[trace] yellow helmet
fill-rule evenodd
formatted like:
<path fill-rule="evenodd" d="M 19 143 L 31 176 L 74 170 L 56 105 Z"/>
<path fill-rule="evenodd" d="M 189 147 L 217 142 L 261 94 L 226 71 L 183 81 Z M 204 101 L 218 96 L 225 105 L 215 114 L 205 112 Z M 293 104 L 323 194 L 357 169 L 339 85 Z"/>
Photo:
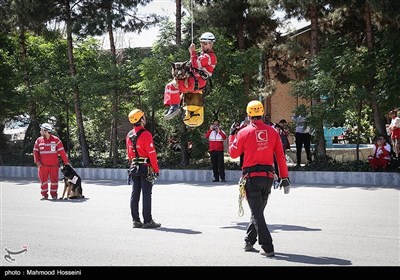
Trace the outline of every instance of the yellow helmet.
<path fill-rule="evenodd" d="M 248 116 L 252 117 L 259 116 L 263 116 L 264 114 L 264 110 L 263 106 L 261 102 L 257 100 L 252 100 L 254 101 L 250 101 L 247 106 L 246 111 L 248 115 Z"/>
<path fill-rule="evenodd" d="M 128 116 L 130 123 L 134 124 L 138 122 L 144 115 L 144 112 L 142 110 L 138 109 L 135 109 L 131 111 Z"/>

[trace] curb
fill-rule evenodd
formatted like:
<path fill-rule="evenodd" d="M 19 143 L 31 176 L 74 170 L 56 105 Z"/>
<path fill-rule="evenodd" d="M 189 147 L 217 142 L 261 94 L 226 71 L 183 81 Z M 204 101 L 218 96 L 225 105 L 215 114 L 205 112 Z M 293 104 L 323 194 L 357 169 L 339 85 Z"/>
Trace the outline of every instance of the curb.
<path fill-rule="evenodd" d="M 290 179 L 293 184 L 325 184 L 348 185 L 383 186 L 387 186 L 400 188 L 400 173 L 394 172 L 346 172 L 324 171 L 289 171 L 289 175 Z M 211 182 L 213 178 L 212 170 L 190 170 L 162 169 L 157 180 L 169 182 Z M 83 180 L 126 180 L 127 176 L 127 169 L 97 168 L 75 168 L 77 172 Z M 37 179 L 37 167 L 11 166 L 0 166 L 0 178 L 33 178 Z M 238 170 L 225 170 L 227 182 L 237 182 L 242 172 Z M 62 175 L 60 172 L 59 176 L 61 179 Z"/>

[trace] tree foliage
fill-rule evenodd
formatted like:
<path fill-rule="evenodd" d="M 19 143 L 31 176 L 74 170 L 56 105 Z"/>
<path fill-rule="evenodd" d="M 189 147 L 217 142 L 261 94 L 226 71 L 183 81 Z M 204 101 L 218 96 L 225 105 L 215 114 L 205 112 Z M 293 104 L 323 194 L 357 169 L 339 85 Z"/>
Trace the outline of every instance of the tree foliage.
<path fill-rule="evenodd" d="M 42 8 L 43 1 L 0 1 L 0 99 L 3 110 L 0 114 L 0 121 L 30 111 L 33 100 L 36 106 L 39 121 L 55 120 L 57 131 L 70 153 L 75 165 L 81 165 L 80 140 L 75 103 L 79 103 L 93 165 L 125 166 L 124 134 L 118 134 L 119 154 L 117 164 L 108 157 L 111 148 L 110 121 L 114 117 L 119 128 L 128 127 L 126 115 L 134 108 L 144 109 L 148 121 L 147 128 L 153 132 L 162 167 L 179 166 L 179 153 L 170 149 L 168 140 L 183 124 L 179 117 L 168 122 L 163 121 L 164 110 L 163 99 L 164 86 L 171 80 L 170 62 L 189 60 L 188 50 L 192 35 L 196 46 L 201 33 L 208 31 L 213 32 L 217 39 L 214 48 L 218 61 L 214 74 L 205 91 L 205 123 L 198 128 L 189 129 L 183 134 L 178 130 L 177 138 L 192 141 L 191 163 L 207 156 L 207 142 L 203 135 L 213 119 L 219 119 L 226 134 L 232 121 L 241 121 L 245 116 L 245 106 L 250 99 L 262 99 L 274 92 L 273 79 L 268 81 L 261 64 L 266 60 L 279 63 L 281 78 L 285 78 L 284 66 L 291 64 L 301 79 L 293 83 L 294 93 L 306 99 L 324 101 L 313 107 L 311 120 L 328 125 L 348 125 L 357 129 L 360 139 L 366 141 L 374 135 L 368 128 L 374 122 L 370 99 L 374 96 L 382 119 L 386 118 L 385 113 L 394 107 L 400 107 L 400 86 L 399 79 L 400 65 L 399 4 L 392 1 L 263 1 L 259 0 L 211 1 L 183 1 L 187 12 L 182 13 L 182 45 L 176 46 L 175 24 L 165 19 L 158 23 L 161 30 L 157 41 L 151 49 L 127 49 L 118 51 L 115 58 L 107 50 L 103 50 L 91 36 L 109 32 L 110 18 L 113 28 L 141 31 L 157 21 L 156 16 L 140 17 L 140 6 L 150 1 L 74 1 L 54 0 L 52 5 Z M 309 18 L 311 4 L 318 4 L 319 52 L 311 61 L 307 53 L 276 31 L 281 21 L 273 16 L 275 7 L 285 8 L 288 17 Z M 61 29 L 50 33 L 49 18 L 66 21 L 68 15 L 64 10 L 67 1 L 70 5 L 71 27 L 75 33 L 73 51 L 76 74 L 70 76 L 68 41 Z M 366 2 L 372 8 L 373 50 L 366 42 L 366 24 L 364 10 Z M 21 56 L 21 33 L 25 35 L 26 57 Z M 17 26 L 24 26 L 25 32 L 17 33 Z M 79 90 L 79 100 L 73 97 L 77 86 Z M 111 113 L 116 100 L 118 107 L 117 112 Z M 110 98 L 115 91 L 119 94 L 117 99 Z M 32 21 L 32 11 L 38 12 Z M 21 9 L 24 3 L 28 9 Z M 191 25 L 194 19 L 193 35 Z M 118 66 L 114 63 L 118 57 Z"/>

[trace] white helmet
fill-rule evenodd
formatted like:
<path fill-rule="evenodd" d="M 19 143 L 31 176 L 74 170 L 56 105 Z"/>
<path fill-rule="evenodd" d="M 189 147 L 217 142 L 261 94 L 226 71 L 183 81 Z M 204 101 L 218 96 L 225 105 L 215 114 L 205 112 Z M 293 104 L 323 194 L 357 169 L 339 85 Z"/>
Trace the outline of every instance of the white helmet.
<path fill-rule="evenodd" d="M 51 133 L 53 130 L 52 126 L 48 123 L 44 123 L 40 125 L 40 128 L 44 129 Z"/>
<path fill-rule="evenodd" d="M 202 34 L 200 38 L 200 42 L 215 42 L 216 39 L 215 38 L 214 34 L 213 34 L 210 32 L 206 32 Z"/>

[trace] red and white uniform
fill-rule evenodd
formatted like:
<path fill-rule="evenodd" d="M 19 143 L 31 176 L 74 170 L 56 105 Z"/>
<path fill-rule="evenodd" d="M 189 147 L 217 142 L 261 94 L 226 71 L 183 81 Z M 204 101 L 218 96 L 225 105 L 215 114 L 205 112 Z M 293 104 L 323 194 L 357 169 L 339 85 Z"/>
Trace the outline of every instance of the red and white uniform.
<path fill-rule="evenodd" d="M 156 151 L 154 146 L 152 134 L 148 130 L 144 130 L 137 139 L 136 148 L 138 153 L 138 157 L 147 158 L 151 161 L 145 165 L 149 166 L 150 165 L 153 169 L 155 173 L 159 173 L 159 169 Z M 135 150 L 132 142 L 128 135 L 126 137 L 126 144 L 127 154 L 129 161 L 136 158 Z M 133 131 L 136 135 L 139 130 L 145 129 L 142 126 L 134 126 Z"/>
<path fill-rule="evenodd" d="M 371 166 L 371 168 L 375 170 L 380 169 L 386 169 L 390 161 L 390 153 L 391 149 L 389 144 L 387 142 L 384 147 L 377 144 L 374 144 L 373 149 L 373 155 L 368 156 L 368 160 Z"/>
<path fill-rule="evenodd" d="M 209 79 L 212 75 L 214 70 L 217 63 L 217 59 L 213 51 L 203 52 L 199 55 L 195 52 L 192 53 L 191 58 L 191 63 L 193 70 L 192 69 L 193 76 L 183 80 L 174 80 L 169 83 L 165 86 L 164 97 L 164 105 L 168 106 L 173 105 L 180 104 L 180 94 L 189 92 L 194 93 L 199 93 L 206 86 L 207 80 L 201 77 L 200 72 L 202 71 Z M 195 90 L 195 83 L 196 79 L 198 83 L 198 88 L 199 89 Z"/>
<path fill-rule="evenodd" d="M 43 136 L 39 137 L 35 142 L 33 150 L 35 164 L 39 164 L 38 172 L 38 176 L 41 184 L 41 193 L 43 197 L 48 197 L 48 178 L 50 175 L 50 195 L 53 197 L 57 197 L 58 185 L 59 160 L 58 156 L 60 156 L 65 165 L 69 163 L 69 162 L 61 140 L 57 137 L 50 134 L 49 140 Z"/>
<path fill-rule="evenodd" d="M 205 136 L 209 141 L 209 152 L 214 151 L 224 151 L 224 141 L 227 137 L 224 131 L 220 130 L 217 130 L 219 131 L 209 129 L 206 133 Z"/>
<path fill-rule="evenodd" d="M 391 122 L 389 126 L 389 130 L 391 135 L 391 139 L 393 140 L 396 139 L 400 139 L 400 118 L 396 116 L 393 116 Z"/>
<path fill-rule="evenodd" d="M 274 128 L 266 124 L 261 119 L 253 122 L 239 131 L 236 135 L 229 135 L 229 153 L 232 158 L 237 158 L 244 152 L 244 157 L 242 169 L 248 168 L 257 165 L 274 165 L 274 154 L 275 154 L 279 169 L 279 178 L 288 178 L 288 171 L 280 137 Z M 264 176 L 273 177 L 272 174 L 265 172 L 255 172 L 250 175 L 253 176 Z"/>

